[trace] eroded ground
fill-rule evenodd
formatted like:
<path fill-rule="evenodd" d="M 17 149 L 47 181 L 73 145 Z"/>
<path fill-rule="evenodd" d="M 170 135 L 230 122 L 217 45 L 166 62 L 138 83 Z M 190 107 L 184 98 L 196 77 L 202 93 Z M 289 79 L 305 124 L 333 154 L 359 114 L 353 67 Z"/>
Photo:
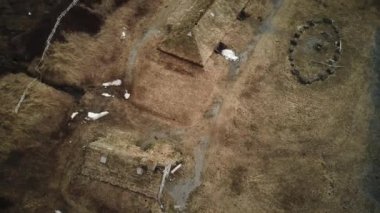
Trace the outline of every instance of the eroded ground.
<path fill-rule="evenodd" d="M 21 63 L 29 64 L 29 69 L 14 71 L 15 66 L 5 65 L 0 81 L 1 118 L 0 127 L 1 150 L 0 197 L 0 209 L 9 212 L 47 212 L 57 210 L 64 212 L 305 212 L 379 212 L 378 133 L 378 56 L 380 15 L 378 3 L 367 1 L 307 1 L 297 0 L 257 1 L 253 0 L 215 1 L 200 0 L 116 1 L 85 1 L 78 4 L 71 18 L 84 17 L 95 28 L 87 29 L 69 25 L 70 14 L 51 47 L 39 70 L 34 69 L 39 60 L 34 52 Z M 306 29 L 301 41 L 296 34 L 310 24 L 309 20 L 324 20 L 340 28 L 337 34 L 326 26 Z M 28 38 L 41 25 L 37 25 L 10 42 L 16 46 L 16 56 L 29 53 L 19 38 Z M 157 199 L 162 176 L 167 164 L 183 166 L 175 173 L 169 175 L 161 198 Z M 220 41 L 239 56 L 239 61 L 229 61 L 215 51 Z M 30 89 L 16 114 L 15 108 L 24 89 L 36 76 L 40 77 Z M 109 111 L 108 115 L 94 121 L 86 119 L 87 113 Z M 300 80 L 294 69 L 293 62 L 301 75 L 317 77 L 318 81 L 309 82 Z M 338 59 L 334 62 L 325 61 L 336 54 L 337 39 L 343 44 Z M 120 78 L 123 85 L 103 88 L 102 83 Z M 124 96 L 126 90 L 132 95 L 126 100 Z M 79 112 L 75 118 L 70 118 L 73 112 Z M 105 97 L 101 93 L 109 93 L 113 97 Z M 329 74 L 321 77 L 320 70 Z M 294 61 L 289 57 L 294 50 Z"/>

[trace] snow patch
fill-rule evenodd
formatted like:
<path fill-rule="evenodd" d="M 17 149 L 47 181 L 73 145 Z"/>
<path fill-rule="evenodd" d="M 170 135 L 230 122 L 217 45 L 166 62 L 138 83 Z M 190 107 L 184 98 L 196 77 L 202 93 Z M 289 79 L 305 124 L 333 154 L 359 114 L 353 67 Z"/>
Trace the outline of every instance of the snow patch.
<path fill-rule="evenodd" d="M 99 161 L 101 162 L 99 163 L 105 164 L 107 161 L 107 156 L 101 156 Z"/>
<path fill-rule="evenodd" d="M 127 35 L 126 30 L 128 29 L 125 27 L 123 27 L 123 29 L 121 33 L 120 39 L 124 40 L 125 38 L 126 40 Z"/>
<path fill-rule="evenodd" d="M 136 172 L 138 175 L 143 175 L 144 171 L 141 167 L 137 167 Z"/>
<path fill-rule="evenodd" d="M 229 49 L 226 49 L 222 50 L 221 54 L 222 52 L 222 54 L 225 58 L 226 59 L 230 61 L 238 61 L 239 59 L 239 58 L 235 53 L 233 50 Z"/>
<path fill-rule="evenodd" d="M 131 94 L 126 90 L 125 91 L 124 97 L 127 101 L 129 99 Z"/>
<path fill-rule="evenodd" d="M 118 86 L 122 85 L 122 81 L 120 79 L 116 79 L 116 80 L 108 82 L 103 83 L 102 86 L 106 87 L 113 86 Z"/>
<path fill-rule="evenodd" d="M 171 174 L 173 174 L 179 169 L 182 167 L 182 164 L 177 165 L 172 171 L 171 169 Z"/>
<path fill-rule="evenodd" d="M 123 31 L 121 35 L 121 39 L 125 39 L 126 37 L 126 32 Z"/>
<path fill-rule="evenodd" d="M 86 120 L 90 120 L 94 121 L 99 119 L 109 114 L 108 110 L 103 112 L 98 113 L 88 112 L 86 119 L 85 117 Z"/>
<path fill-rule="evenodd" d="M 73 112 L 70 117 L 71 117 L 72 121 L 79 113 L 80 112 Z"/>
<path fill-rule="evenodd" d="M 114 97 L 114 96 L 108 93 L 102 93 L 101 95 L 105 97 Z"/>

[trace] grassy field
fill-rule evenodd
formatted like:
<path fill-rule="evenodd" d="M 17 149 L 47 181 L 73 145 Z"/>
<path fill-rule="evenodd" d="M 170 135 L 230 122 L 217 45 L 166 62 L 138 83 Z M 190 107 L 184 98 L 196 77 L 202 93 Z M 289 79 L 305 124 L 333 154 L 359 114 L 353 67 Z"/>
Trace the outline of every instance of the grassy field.
<path fill-rule="evenodd" d="M 1 164 L 1 198 L 14 204 L 14 211 L 41 212 L 59 209 L 69 212 L 160 212 L 157 201 L 117 186 L 81 175 L 85 149 L 88 144 L 111 135 L 115 132 L 136 133 L 139 146 L 168 140 L 183 158 L 183 166 L 169 181 L 162 200 L 166 211 L 175 213 L 177 205 L 189 212 L 379 212 L 378 111 L 378 56 L 380 16 L 377 1 L 341 0 L 332 1 L 318 0 L 249 1 L 246 7 L 247 16 L 245 20 L 233 22 L 221 41 L 236 52 L 240 58 L 238 62 L 230 62 L 214 52 L 201 68 L 161 53 L 156 47 L 169 35 L 167 23 L 172 23 L 184 8 L 175 0 L 146 1 L 128 0 L 112 13 L 106 10 L 111 6 L 98 7 L 97 11 L 107 17 L 100 32 L 93 36 L 81 33 L 65 34 L 66 41 L 54 43 L 43 65 L 43 77 L 54 84 L 72 86 L 83 89 L 86 93 L 75 104 L 70 96 L 41 83 L 31 91 L 24 106 L 27 118 L 17 118 L 10 112 L 29 78 L 23 75 L 18 82 L 11 74 L 0 78 L 1 102 L 5 104 L 0 109 L 2 117 L 0 136 L 5 139 L 2 145 L 7 151 Z M 300 84 L 291 71 L 289 56 L 290 41 L 298 27 L 309 19 L 332 18 L 341 31 L 343 51 L 338 64 L 341 68 L 324 80 L 307 85 Z M 98 112 L 108 110 L 109 115 L 96 121 L 85 121 L 86 112 Z M 123 83 L 120 87 L 104 88 L 101 83 L 121 78 Z M 213 106 L 216 99 L 221 107 L 213 116 L 204 116 Z M 313 54 L 296 55 L 305 62 L 315 59 Z M 30 138 L 37 144 L 24 153 Z M 131 99 L 125 100 L 123 96 L 126 89 L 131 93 Z M 75 119 L 69 120 L 70 112 L 80 112 Z M 113 93 L 113 99 L 102 96 L 103 92 Z M 54 138 L 54 142 L 48 145 L 39 142 Z M 21 143 L 14 147 L 16 139 Z M 306 66 L 306 71 L 315 72 Z M 11 148 L 16 151 L 9 155 Z M 311 33 L 320 33 L 317 29 Z"/>

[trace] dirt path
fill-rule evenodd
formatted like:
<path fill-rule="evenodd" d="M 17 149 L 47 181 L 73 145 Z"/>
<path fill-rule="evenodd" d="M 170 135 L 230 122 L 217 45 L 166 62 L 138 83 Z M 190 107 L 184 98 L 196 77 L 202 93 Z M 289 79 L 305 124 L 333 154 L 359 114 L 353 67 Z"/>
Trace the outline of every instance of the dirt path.
<path fill-rule="evenodd" d="M 290 73 L 286 58 L 289 39 L 297 26 L 306 20 L 331 14 L 340 3 L 331 4 L 327 10 L 318 10 L 316 2 L 299 2 L 298 8 L 305 8 L 302 12 L 296 9 L 293 3 L 285 1 L 272 21 L 266 22 L 263 34 L 258 34 L 252 55 L 247 57 L 247 63 L 240 68 L 241 72 L 232 71 L 239 74 L 235 82 L 224 84 L 218 90 L 223 96 L 223 107 L 216 121 L 216 126 L 209 128 L 213 135 L 207 155 L 207 163 L 205 167 L 202 185 L 192 197 L 190 204 L 192 211 L 215 212 L 249 212 L 254 209 L 258 212 L 296 212 L 323 211 L 344 212 L 350 209 L 354 212 L 363 210 L 367 204 L 365 195 L 358 195 L 355 191 L 360 190 L 368 131 L 368 118 L 370 111 L 369 95 L 365 92 L 368 85 L 364 80 L 369 67 L 365 62 L 370 52 L 364 48 L 353 53 L 365 57 L 357 64 L 351 64 L 346 53 L 343 62 L 352 68 L 343 72 L 350 72 L 349 77 L 339 73 L 322 84 L 317 84 L 310 87 L 299 85 Z M 347 20 L 363 15 L 358 12 L 349 17 L 339 14 L 332 16 L 340 24 L 345 34 L 345 41 L 352 41 L 354 29 Z M 367 37 L 353 41 L 360 43 L 367 38 L 371 38 L 373 29 L 365 28 Z M 341 14 L 353 9 L 355 5 L 347 4 Z M 351 44 L 345 50 L 352 53 Z M 359 19 L 354 26 L 363 25 Z M 347 191 L 346 185 L 355 186 Z M 352 135 L 348 128 L 356 134 Z M 346 167 L 354 164 L 354 168 Z M 337 101 L 331 103 L 331 98 Z"/>
<path fill-rule="evenodd" d="M 261 42 L 261 38 L 264 34 L 273 32 L 271 22 L 277 11 L 280 8 L 282 1 L 275 1 L 274 8 L 271 13 L 261 25 L 259 32 L 241 52 L 239 55 L 240 59 L 238 62 L 229 62 L 228 80 L 220 86 L 215 88 L 215 93 L 222 101 L 221 106 L 221 111 L 216 114 L 210 121 L 206 119 L 199 122 L 194 126 L 192 132 L 198 135 L 203 135 L 208 139 L 203 139 L 199 138 L 199 144 L 194 147 L 194 155 L 195 161 L 194 176 L 186 180 L 182 180 L 169 188 L 169 193 L 174 200 L 178 209 L 185 209 L 189 195 L 200 186 L 202 182 L 201 173 L 203 174 L 205 171 L 202 164 L 213 164 L 216 162 L 205 162 L 204 158 L 207 152 L 208 159 L 215 157 L 209 155 L 216 154 L 212 151 L 208 150 L 208 143 L 210 143 L 211 149 L 214 150 L 219 146 L 219 141 L 220 135 L 223 131 L 223 127 L 229 122 L 234 114 L 230 112 L 233 111 L 237 108 L 239 103 L 238 99 L 244 88 L 247 76 L 253 74 L 249 72 L 244 72 L 240 73 L 240 69 L 247 70 L 247 67 L 253 67 L 257 66 L 257 60 L 253 63 L 250 59 L 254 53 L 254 50 L 257 44 Z M 213 72 L 213 70 L 209 70 L 209 72 Z"/>

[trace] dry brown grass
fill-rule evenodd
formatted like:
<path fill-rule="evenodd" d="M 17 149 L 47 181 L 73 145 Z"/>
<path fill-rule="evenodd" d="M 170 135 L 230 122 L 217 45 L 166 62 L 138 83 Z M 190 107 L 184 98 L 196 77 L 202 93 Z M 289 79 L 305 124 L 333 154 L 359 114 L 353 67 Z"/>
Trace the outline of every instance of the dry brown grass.
<path fill-rule="evenodd" d="M 1 121 L 0 136 L 1 144 L 0 148 L 1 158 L 5 158 L 10 151 L 18 149 L 26 149 L 40 145 L 41 143 L 50 142 L 52 135 L 61 131 L 62 126 L 67 119 L 68 113 L 73 104 L 73 98 L 68 95 L 56 90 L 41 83 L 35 83 L 28 92 L 24 101 L 17 114 L 14 111 L 19 99 L 28 83 L 30 83 L 32 79 L 23 74 L 9 74 L 0 79 L 0 98 L 2 105 L 0 111 Z"/>
<path fill-rule="evenodd" d="M 59 176 L 65 177 L 61 185 L 64 196 L 73 208 L 80 209 L 114 211 L 130 209 L 140 211 L 157 207 L 154 202 L 107 184 L 98 182 L 78 176 L 83 158 L 82 147 L 117 128 L 123 131 L 138 131 L 147 138 L 155 136 L 155 130 L 170 132 L 182 127 L 178 122 L 167 122 L 164 118 L 177 119 L 194 124 L 182 129 L 177 146 L 186 159 L 176 183 L 193 175 L 193 149 L 202 137 L 209 136 L 211 140 L 201 186 L 192 195 L 188 203 L 189 212 L 366 212 L 371 204 L 362 192 L 361 181 L 367 145 L 368 122 L 371 111 L 368 89 L 369 56 L 374 28 L 378 15 L 372 10 L 356 10 L 360 5 L 359 1 L 348 2 L 341 0 L 328 3 L 327 8 L 314 1 L 284 1 L 283 6 L 273 20 L 271 29 L 257 37 L 259 21 L 252 24 L 236 23 L 224 39 L 239 53 L 245 48 L 250 39 L 257 42 L 235 81 L 228 81 L 227 73 L 229 64 L 220 56 L 212 55 L 206 67 L 207 73 L 189 75 L 170 70 L 170 66 L 157 58 L 147 62 L 155 45 L 148 43 L 141 51 L 138 60 L 131 100 L 135 105 L 118 98 L 106 100 L 98 95 L 98 90 L 91 90 L 82 98 L 80 107 L 86 110 L 110 110 L 110 115 L 96 122 L 86 122 L 79 118 L 71 124 L 75 131 L 68 137 L 60 148 Z M 135 19 L 128 19 L 137 7 L 127 6 L 109 17 L 100 34 L 92 38 L 82 34 L 67 35 L 68 43 L 55 44 L 45 66 L 46 76 L 56 82 L 84 87 L 96 85 L 114 78 L 123 77 L 130 49 L 133 43 L 142 38 L 144 26 L 138 26 L 136 31 L 132 30 L 131 41 L 118 41 L 121 27 Z M 305 20 L 326 16 L 333 18 L 342 29 L 344 42 L 342 64 L 346 67 L 324 81 L 307 86 L 300 85 L 291 74 L 287 58 L 288 42 L 297 25 L 303 24 Z M 215 94 L 223 98 L 222 110 L 217 118 L 206 120 L 201 116 Z M 266 1 L 259 1 L 258 5 L 250 6 L 248 12 L 267 18 L 269 14 L 261 9 L 272 6 Z M 140 106 L 156 113 L 147 113 L 134 105 Z M 257 18 L 253 16 L 248 20 L 252 23 Z"/>
<path fill-rule="evenodd" d="M 254 52 L 242 69 L 242 73 L 239 77 L 231 94 L 236 103 L 226 107 L 221 111 L 221 116 L 229 115 L 220 126 L 216 137 L 210 147 L 204 184 L 193 196 L 190 205 L 191 211 L 214 212 L 366 212 L 372 205 L 362 190 L 362 179 L 364 174 L 369 121 L 372 110 L 368 92 L 370 67 L 370 57 L 374 28 L 379 21 L 374 12 L 362 11 L 358 10 L 360 2 L 337 1 L 328 3 L 328 8 L 322 10 L 315 2 L 307 1 L 285 2 L 273 21 L 274 31 L 263 35 L 256 47 Z M 340 70 L 326 81 L 308 86 L 300 85 L 290 73 L 290 67 L 286 59 L 289 40 L 297 26 L 306 20 L 325 16 L 333 18 L 342 29 L 344 42 L 343 58 L 341 62 L 345 69 Z"/>
<path fill-rule="evenodd" d="M 44 78 L 51 82 L 61 85 L 69 85 L 83 88 L 102 85 L 101 83 L 119 78 L 124 78 L 126 72 L 129 53 L 133 39 L 139 39 L 134 35 L 136 26 L 146 18 L 144 10 L 154 10 L 155 4 L 151 4 L 144 2 L 139 4 L 132 1 L 125 7 L 121 7 L 111 14 L 107 16 L 105 23 L 100 32 L 94 37 L 81 33 L 66 34 L 65 38 L 68 42 L 60 43 L 54 43 L 51 48 L 45 62 L 41 68 Z M 97 8 L 104 9 L 104 14 L 112 5 L 104 5 Z M 127 35 L 126 39 L 121 39 L 122 31 L 125 31 Z"/>

